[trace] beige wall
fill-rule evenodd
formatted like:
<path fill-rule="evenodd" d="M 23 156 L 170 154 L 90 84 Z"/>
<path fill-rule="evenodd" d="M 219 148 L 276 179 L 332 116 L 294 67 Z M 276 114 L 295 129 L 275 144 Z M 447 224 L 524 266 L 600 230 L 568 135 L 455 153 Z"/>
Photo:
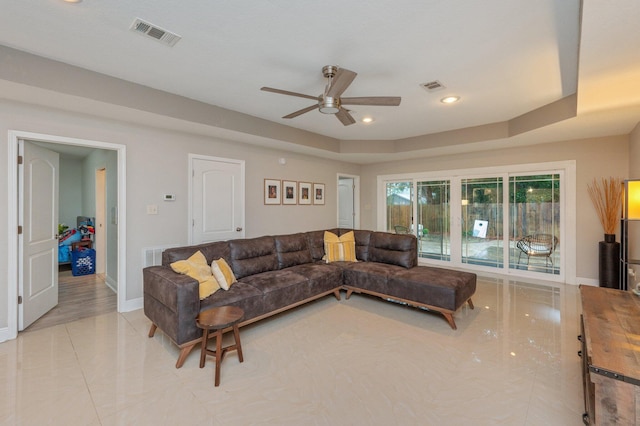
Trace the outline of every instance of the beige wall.
<path fill-rule="evenodd" d="M 263 148 L 237 142 L 152 128 L 8 101 L 0 101 L 0 143 L 4 148 L 0 150 L 0 164 L 7 164 L 8 130 L 15 130 L 126 145 L 127 211 L 120 211 L 120 216 L 126 215 L 127 223 L 127 289 L 126 300 L 132 300 L 142 297 L 142 248 L 171 244 L 182 245 L 187 243 L 188 182 L 187 177 L 189 153 L 243 160 L 246 164 L 246 237 L 334 227 L 337 221 L 337 173 L 359 175 L 360 165 L 326 160 L 308 156 Z M 264 206 L 262 194 L 264 178 L 326 183 L 326 204 L 322 206 Z M 0 226 L 0 277 L 7 277 L 7 246 L 8 236 L 6 226 Z M 0 329 L 7 326 L 7 279 L 0 279 Z M 0 199 L 6 202 L 8 177 L 4 171 L 0 173 Z M 146 215 L 147 204 L 158 204 L 159 215 Z M 161 201 L 164 193 L 176 194 L 176 201 L 169 203 Z M 0 209 L 0 223 L 6 224 L 8 219 L 6 209 Z M 277 162 L 282 156 L 288 160 L 283 167 Z"/>
<path fill-rule="evenodd" d="M 629 179 L 640 179 L 640 149 L 640 122 L 630 134 L 629 153 L 628 159 L 629 169 Z M 640 229 L 639 224 L 636 222 L 631 224 L 630 223 L 628 240 L 629 244 L 629 258 L 634 259 L 640 258 Z M 629 277 L 629 288 L 635 287 L 640 280 L 640 264 L 632 267 L 635 271 L 636 277 Z"/>
<path fill-rule="evenodd" d="M 631 133 L 629 139 L 629 153 L 628 157 L 629 177 L 631 179 L 640 179 L 640 121 Z"/>
<path fill-rule="evenodd" d="M 629 137 L 625 136 L 612 137 L 570 141 L 490 151 L 376 164 L 363 166 L 361 175 L 362 189 L 362 227 L 375 229 L 377 223 L 376 204 L 376 194 L 377 176 L 382 175 L 443 170 L 450 170 L 520 164 L 572 160 L 576 160 L 576 199 L 577 219 L 576 227 L 577 241 L 576 265 L 577 277 L 593 280 L 598 278 L 597 254 L 599 241 L 603 239 L 603 232 L 595 211 L 587 194 L 587 184 L 596 178 L 612 176 L 626 178 L 628 174 Z"/>

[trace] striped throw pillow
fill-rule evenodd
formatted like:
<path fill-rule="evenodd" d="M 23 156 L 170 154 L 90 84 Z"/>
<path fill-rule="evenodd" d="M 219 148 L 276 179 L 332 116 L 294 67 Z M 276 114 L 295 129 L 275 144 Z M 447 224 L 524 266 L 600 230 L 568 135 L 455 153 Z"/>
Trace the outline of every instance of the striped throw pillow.
<path fill-rule="evenodd" d="M 339 237 L 335 234 L 327 231 L 325 231 L 324 236 L 325 258 L 326 263 L 338 261 L 349 261 L 356 262 L 355 238 L 353 230 L 348 232 Z"/>

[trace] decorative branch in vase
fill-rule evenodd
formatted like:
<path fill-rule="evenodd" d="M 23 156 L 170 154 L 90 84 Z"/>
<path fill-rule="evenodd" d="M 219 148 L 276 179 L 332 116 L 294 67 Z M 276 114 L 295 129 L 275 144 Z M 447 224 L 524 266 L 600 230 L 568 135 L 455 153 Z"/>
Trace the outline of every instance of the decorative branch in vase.
<path fill-rule="evenodd" d="M 615 233 L 621 217 L 622 200 L 623 192 L 623 179 L 611 177 L 609 178 L 602 178 L 600 183 L 594 178 L 591 185 L 588 185 L 588 193 L 594 205 L 605 234 L 605 240 L 607 235 L 613 235 L 615 240 Z"/>
<path fill-rule="evenodd" d="M 604 231 L 604 241 L 599 241 L 599 285 L 602 287 L 615 288 L 619 288 L 620 281 L 619 278 L 620 244 L 615 241 L 615 235 L 616 229 L 621 218 L 621 214 L 623 190 L 623 179 L 611 177 L 609 178 L 602 178 L 599 183 L 595 178 L 587 189 L 596 211 Z"/>

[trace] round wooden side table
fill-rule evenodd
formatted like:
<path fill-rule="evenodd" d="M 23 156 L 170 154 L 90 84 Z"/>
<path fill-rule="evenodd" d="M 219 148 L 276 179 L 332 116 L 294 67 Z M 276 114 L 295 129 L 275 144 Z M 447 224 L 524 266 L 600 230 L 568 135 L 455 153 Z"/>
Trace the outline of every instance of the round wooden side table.
<path fill-rule="evenodd" d="M 200 368 L 204 368 L 206 355 L 211 355 L 215 356 L 215 387 L 219 386 L 220 380 L 220 366 L 223 358 L 227 351 L 232 350 L 237 350 L 239 361 L 243 363 L 243 357 L 238 325 L 244 316 L 244 312 L 241 308 L 232 306 L 223 306 L 214 308 L 201 312 L 196 319 L 196 323 L 198 327 L 204 330 L 202 341 L 200 363 Z M 235 341 L 235 344 L 222 348 L 222 342 L 223 330 L 228 327 L 232 327 Z M 211 350 L 207 348 L 208 340 L 211 334 L 215 335 L 216 341 L 216 350 Z"/>

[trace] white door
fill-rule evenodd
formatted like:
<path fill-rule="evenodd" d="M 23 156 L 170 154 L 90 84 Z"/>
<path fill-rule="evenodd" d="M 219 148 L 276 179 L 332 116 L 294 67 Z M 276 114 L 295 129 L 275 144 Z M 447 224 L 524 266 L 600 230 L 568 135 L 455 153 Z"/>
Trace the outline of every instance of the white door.
<path fill-rule="evenodd" d="M 355 184 L 353 178 L 341 177 L 340 176 L 338 186 L 338 227 L 352 229 L 354 228 L 355 211 L 354 206 L 354 192 Z"/>
<path fill-rule="evenodd" d="M 18 310 L 19 330 L 23 330 L 58 304 L 58 242 L 57 238 L 58 208 L 59 154 L 26 141 L 20 141 L 19 151 L 23 154 L 23 165 L 20 169 L 19 183 L 22 187 L 22 198 L 19 204 L 22 227 L 22 234 L 19 240 L 19 296 L 23 299 Z"/>
<path fill-rule="evenodd" d="M 191 210 L 192 214 L 191 227 L 191 244 L 198 244 L 206 242 L 226 240 L 244 237 L 244 161 L 192 156 L 191 161 L 192 186 L 191 195 Z"/>

